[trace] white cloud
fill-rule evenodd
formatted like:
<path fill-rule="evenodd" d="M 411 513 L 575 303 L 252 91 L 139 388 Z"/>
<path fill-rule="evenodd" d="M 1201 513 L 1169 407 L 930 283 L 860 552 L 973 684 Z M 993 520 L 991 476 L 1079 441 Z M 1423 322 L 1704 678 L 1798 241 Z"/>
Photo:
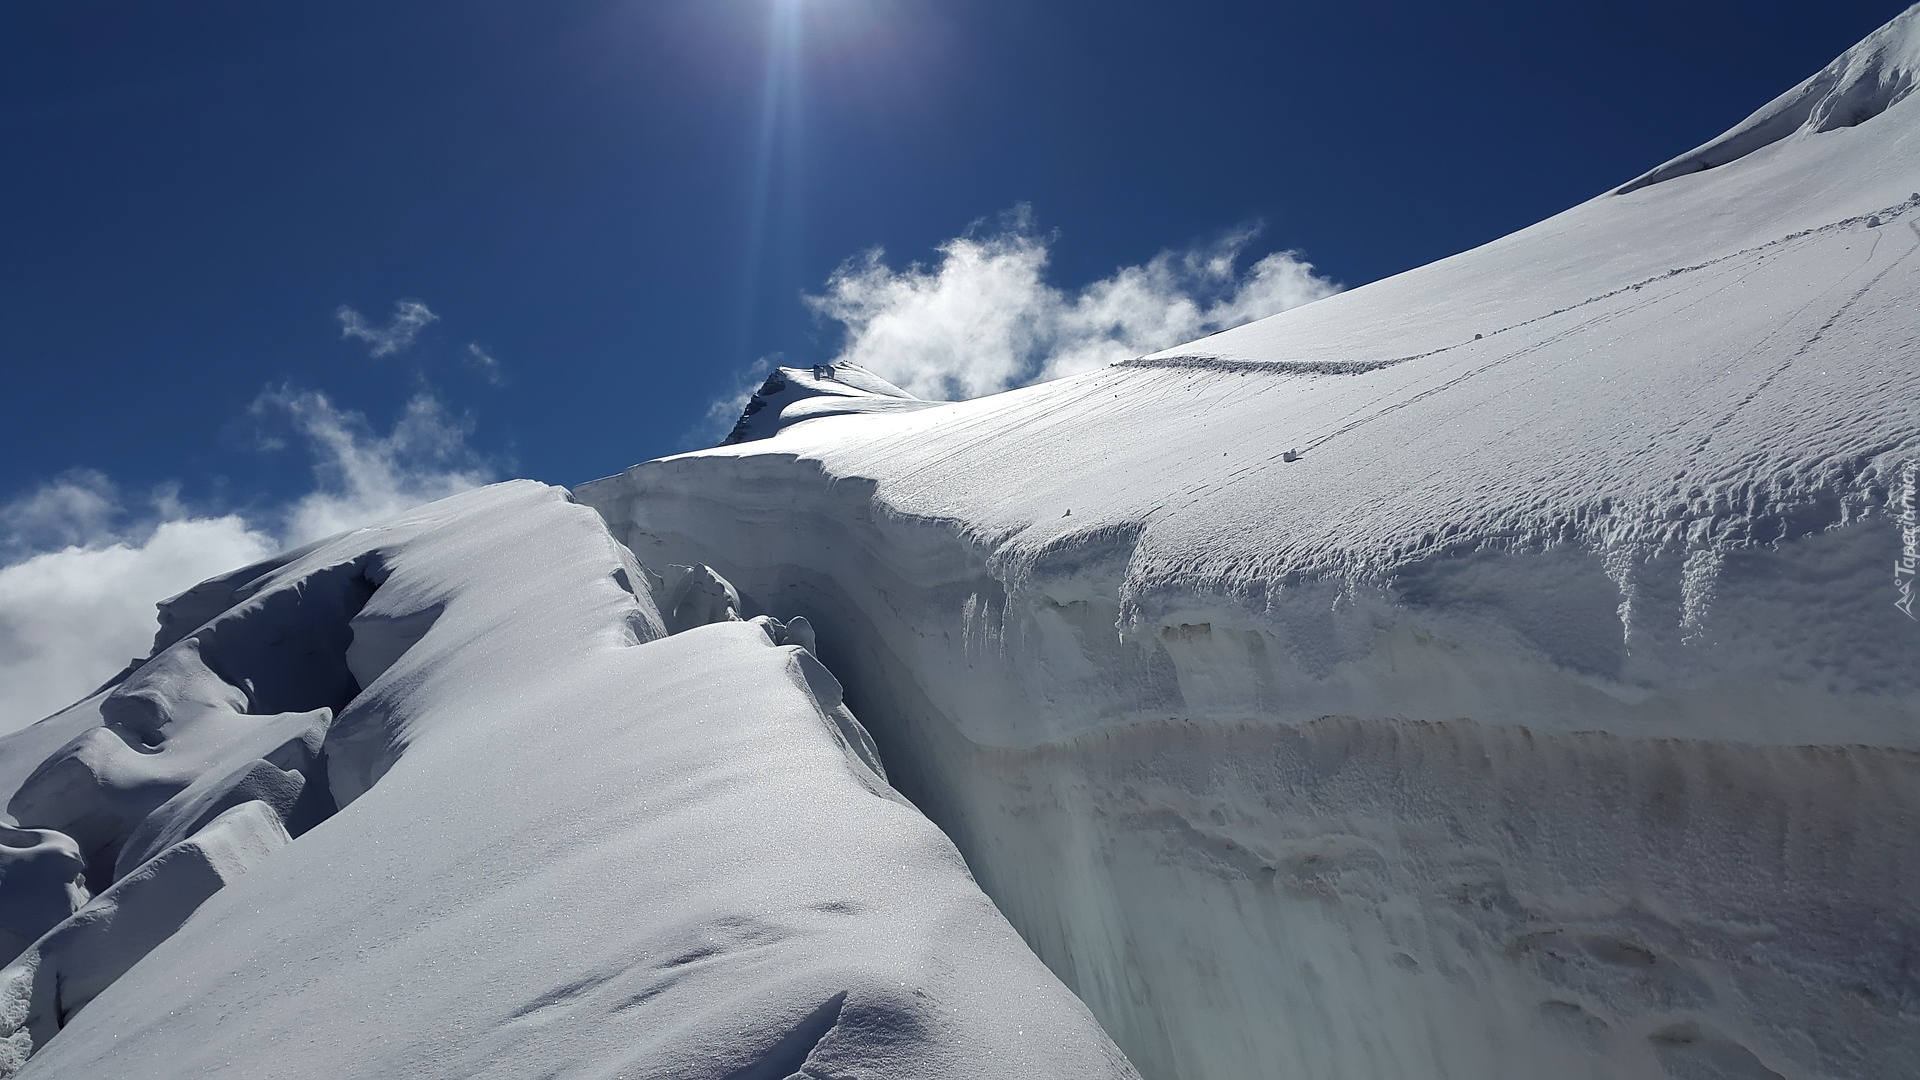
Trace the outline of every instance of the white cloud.
<path fill-rule="evenodd" d="M 1292 251 L 1268 254 L 1242 271 L 1239 261 L 1256 230 L 1240 230 L 1211 245 L 1183 252 L 1163 252 L 1144 265 L 1126 267 L 1076 291 L 1063 290 L 1045 281 L 1050 246 L 1022 209 L 996 232 L 972 231 L 941 246 L 937 264 L 890 268 L 877 248 L 841 266 L 829 279 L 825 294 L 806 298 L 815 311 L 845 325 L 845 344 L 836 359 L 861 364 L 918 396 L 933 398 L 973 397 L 1083 371 L 1165 348 L 1330 295 L 1338 289 Z"/>
<path fill-rule="evenodd" d="M 469 342 L 464 349 L 470 363 L 479 370 L 489 383 L 498 384 L 501 380 L 500 365 L 497 359 L 477 343 Z"/>
<path fill-rule="evenodd" d="M 156 625 L 154 604 L 207 578 L 263 558 L 279 550 L 394 515 L 410 507 L 484 483 L 492 478 L 485 464 L 466 444 L 471 425 L 451 416 L 432 396 L 416 396 L 387 435 L 375 432 L 363 416 L 337 407 L 322 394 L 281 389 L 262 394 L 251 411 L 264 422 L 290 422 L 314 454 L 312 490 L 285 506 L 252 515 L 197 513 L 182 505 L 171 487 L 130 499 L 100 472 L 71 472 L 0 508 L 0 734 L 24 726 L 80 698 L 149 648 Z"/>
<path fill-rule="evenodd" d="M 7 557 L 79 544 L 108 530 L 119 509 L 119 494 L 109 478 L 95 470 L 75 469 L 0 508 L 0 521 L 4 521 L 5 534 L 0 534 L 0 554 Z"/>
<path fill-rule="evenodd" d="M 10 549 L 23 543 L 15 508 L 39 516 L 38 529 L 54 524 L 71 539 L 63 545 L 0 566 L 0 734 L 22 727 L 81 698 L 135 657 L 146 655 L 156 628 L 154 604 L 208 577 L 260 559 L 279 549 L 276 538 L 236 516 L 183 516 L 117 532 L 113 522 L 125 514 L 117 495 L 98 473 L 56 481 L 5 507 Z M 52 522 L 49 507 L 64 505 L 74 509 L 64 521 Z"/>
<path fill-rule="evenodd" d="M 491 472 L 465 442 L 472 429 L 467 421 L 449 416 L 436 399 L 426 394 L 412 399 L 388 436 L 374 433 L 363 415 L 336 408 L 325 395 L 282 388 L 260 395 L 251 409 L 256 416 L 286 415 L 315 451 L 315 488 L 285 510 L 282 534 L 289 545 L 304 543 L 400 513 L 411 507 L 484 484 L 491 479 Z"/>
<path fill-rule="evenodd" d="M 385 327 L 372 327 L 359 312 L 350 306 L 342 305 L 335 313 L 342 327 L 342 337 L 357 339 L 367 344 L 372 357 L 383 357 L 401 352 L 410 347 L 424 327 L 440 318 L 419 300 L 403 299 L 395 302 L 395 314 Z"/>
<path fill-rule="evenodd" d="M 840 267 L 829 280 L 826 295 L 807 298 L 815 310 L 846 325 L 847 341 L 838 358 L 865 366 L 919 397 L 975 397 L 1015 386 L 1032 373 L 1035 356 L 1045 345 L 1066 299 L 1042 279 L 1048 256 L 1046 242 L 1024 226 L 983 237 L 963 236 L 942 245 L 939 265 L 930 269 L 916 264 L 898 272 L 886 265 L 878 248 Z"/>

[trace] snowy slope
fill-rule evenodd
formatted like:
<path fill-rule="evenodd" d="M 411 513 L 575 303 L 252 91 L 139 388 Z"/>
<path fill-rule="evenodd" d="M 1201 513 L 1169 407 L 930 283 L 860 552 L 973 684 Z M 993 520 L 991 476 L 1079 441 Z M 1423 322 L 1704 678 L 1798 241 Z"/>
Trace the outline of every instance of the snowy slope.
<path fill-rule="evenodd" d="M 576 491 L 644 561 L 712 564 L 755 606 L 805 614 L 902 788 L 955 838 L 983 885 L 1150 1077 L 1904 1077 L 1920 1074 L 1920 848 L 1920 627 L 1894 606 L 1904 466 L 1920 452 L 1920 102 L 1908 95 L 1920 57 L 1916 8 L 1716 142 L 1615 191 L 1485 247 L 1171 351 L 1012 393 L 896 414 L 790 416 L 771 437 L 642 465 Z"/>
<path fill-rule="evenodd" d="M 8 912 L 28 892 L 47 921 L 86 902 L 0 973 L 0 1074 L 33 1077 L 615 1076 L 693 1078 L 1063 1076 L 1134 1075 L 1082 1006 L 1048 973 L 974 884 L 951 843 L 888 786 L 834 679 L 805 649 L 805 624 L 735 620 L 723 605 L 669 637 L 650 573 L 610 539 L 599 519 L 554 488 L 519 481 L 462 495 L 205 584 L 166 606 L 157 654 L 109 690 L 0 743 L 9 815 L 39 832 L 6 832 L 0 891 Z"/>

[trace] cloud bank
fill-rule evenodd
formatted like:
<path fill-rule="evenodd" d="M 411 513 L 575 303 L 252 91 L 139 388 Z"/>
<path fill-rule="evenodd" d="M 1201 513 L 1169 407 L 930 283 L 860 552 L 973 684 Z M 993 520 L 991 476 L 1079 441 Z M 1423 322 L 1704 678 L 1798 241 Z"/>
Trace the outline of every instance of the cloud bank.
<path fill-rule="evenodd" d="M 845 343 L 835 359 L 861 364 L 916 395 L 934 399 L 974 397 L 1088 370 L 1165 348 L 1325 297 L 1339 289 L 1293 251 L 1268 254 L 1242 269 L 1240 259 L 1258 230 L 1242 229 L 1213 244 L 1181 252 L 1163 252 L 1144 265 L 1130 266 L 1078 290 L 1065 290 L 1046 282 L 1050 238 L 1038 233 L 1024 209 L 995 231 L 972 230 L 941 245 L 936 263 L 893 269 L 878 248 L 844 264 L 832 275 L 823 294 L 805 298 L 814 311 L 845 326 Z"/>
<path fill-rule="evenodd" d="M 0 568 L 0 734 L 26 725 L 83 697 L 133 659 L 147 654 L 155 628 L 154 603 L 216 574 L 264 558 L 279 548 L 276 540 L 236 515 L 163 520 L 130 537 L 93 536 L 86 543 L 36 555 Z"/>
<path fill-rule="evenodd" d="M 313 454 L 313 489 L 285 506 L 245 514 L 193 512 L 170 488 L 133 496 L 96 471 L 72 471 L 0 508 L 0 734 L 28 725 L 86 695 L 136 657 L 145 656 L 156 627 L 154 604 L 201 581 L 290 547 L 397 514 L 409 507 L 492 480 L 486 465 L 466 444 L 470 426 L 425 394 L 412 400 L 389 433 L 379 433 L 359 414 L 337 408 L 324 395 L 282 388 L 257 398 L 251 412 L 264 423 L 289 424 Z"/>
<path fill-rule="evenodd" d="M 372 356 L 383 357 L 396 354 L 409 348 L 424 328 L 439 319 L 421 300 L 403 299 L 396 302 L 394 316 L 385 327 L 374 327 L 352 306 L 342 305 L 335 314 L 342 327 L 342 339 L 358 339 L 367 345 Z"/>

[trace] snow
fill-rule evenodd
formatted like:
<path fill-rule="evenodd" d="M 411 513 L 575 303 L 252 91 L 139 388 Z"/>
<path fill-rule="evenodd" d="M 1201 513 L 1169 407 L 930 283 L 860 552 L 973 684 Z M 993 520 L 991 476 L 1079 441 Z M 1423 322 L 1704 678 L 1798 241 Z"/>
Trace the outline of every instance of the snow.
<path fill-rule="evenodd" d="M 1476 250 L 1163 353 L 1007 394 L 902 412 L 779 416 L 767 437 L 645 464 L 575 490 L 646 563 L 704 563 L 735 586 L 745 609 L 804 615 L 900 787 L 954 838 L 987 891 L 1149 1077 L 1898 1077 L 1920 1072 L 1912 966 L 1920 938 L 1912 823 L 1920 813 L 1920 630 L 1894 605 L 1901 467 L 1920 458 L 1920 104 L 1909 94 L 1918 12 L 1910 11 L 1728 136 L 1650 177 Z"/>
<path fill-rule="evenodd" d="M 0 825 L 0 888 L 4 888 L 7 905 L 0 909 L 0 960 L 11 961 L 49 929 L 63 921 L 91 898 L 83 879 L 84 862 L 73 839 L 51 830 L 20 829 Z"/>
<path fill-rule="evenodd" d="M 53 1038 L 67 1021 L 180 926 L 206 899 L 290 840 L 277 815 L 263 802 L 245 802 L 217 816 L 189 838 L 171 846 L 133 870 L 51 930 L 0 973 L 0 1070 L 11 1076 L 21 1068 L 32 1050 Z"/>
<path fill-rule="evenodd" d="M 1920 15 L 1910 8 L 1826 67 L 1716 139 L 1655 169 L 1619 189 L 1621 194 L 1672 178 L 1717 167 L 1796 134 L 1814 134 L 1862 124 L 1911 94 L 1920 71 Z"/>
<path fill-rule="evenodd" d="M 918 399 L 857 364 L 842 361 L 810 368 L 777 367 L 749 399 L 740 418 L 726 440 L 730 444 L 766 438 L 792 423 L 823 416 L 910 412 L 936 404 Z"/>
<path fill-rule="evenodd" d="M 808 627 L 711 611 L 718 620 L 666 637 L 651 574 L 610 538 L 597 516 L 548 486 L 519 481 L 458 496 L 207 583 L 168 605 L 156 655 L 107 692 L 0 743 L 0 762 L 79 727 L 10 797 L 9 812 L 34 825 L 56 816 L 76 841 L 42 880 L 76 871 L 84 851 L 92 878 L 113 884 L 7 969 L 0 1035 L 32 1054 L 21 1076 L 244 1077 L 613 1075 L 670 1077 L 1135 1075 L 1082 1005 L 1042 966 L 974 883 L 950 841 L 888 786 L 866 732 L 841 700 L 839 683 L 804 649 Z M 295 823 L 313 790 L 326 791 L 326 816 L 268 855 L 258 837 Z M 215 852 L 241 820 L 251 830 L 244 860 Z M 125 863 L 164 844 L 160 854 L 127 872 Z M 218 873 L 185 870 L 190 851 Z"/>
<path fill-rule="evenodd" d="M 1162 353 L 987 399 L 926 403 L 852 365 L 775 371 L 723 447 L 648 463 L 568 492 L 520 481 L 462 494 L 211 579 L 163 605 L 153 652 L 89 698 L 0 742 L 0 1075 L 116 1077 L 1096 1077 L 1219 1080 L 1268 1075 L 1499 1080 L 1855 1080 L 1920 1074 L 1920 868 L 1911 837 L 1920 812 L 1920 630 L 1896 604 L 1897 521 L 1920 450 L 1920 103 L 1910 94 L 1920 43 L 1917 7 L 1718 140 L 1548 221 L 1459 256 Z"/>

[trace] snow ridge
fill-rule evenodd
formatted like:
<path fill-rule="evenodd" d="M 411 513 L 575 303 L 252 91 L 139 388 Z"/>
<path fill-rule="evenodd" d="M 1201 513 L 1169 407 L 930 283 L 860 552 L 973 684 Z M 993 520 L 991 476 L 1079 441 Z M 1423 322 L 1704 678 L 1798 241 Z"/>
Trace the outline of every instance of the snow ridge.
<path fill-rule="evenodd" d="M 1721 136 L 1621 186 L 1613 194 L 1623 195 L 1678 177 L 1722 166 L 1795 135 L 1812 135 L 1868 122 L 1908 96 L 1920 74 L 1920 10 L 1910 8 L 1795 88 L 1788 91 Z"/>
<path fill-rule="evenodd" d="M 973 882 L 952 845 L 888 785 L 871 740 L 818 659 L 806 620 L 741 619 L 728 584 L 699 565 L 674 569 L 675 587 L 634 560 L 593 513 L 546 485 L 516 482 L 467 493 L 204 585 L 173 604 L 158 653 L 117 685 L 0 743 L 0 766 L 67 736 L 9 798 L 8 811 L 37 827 L 56 815 L 69 832 L 10 830 L 7 852 L 33 853 L 35 873 L 0 877 L 0 906 L 11 913 L 21 890 L 49 893 L 80 868 L 105 888 L 0 973 L 0 1076 L 245 1077 L 619 1075 L 680 1080 L 803 1075 L 1135 1077 L 1080 1003 L 1040 965 Z M 287 843 L 299 793 L 325 788 L 327 817 Z M 185 833 L 153 859 L 124 871 L 133 854 Z M 659 598 L 678 594 L 670 636 Z"/>

